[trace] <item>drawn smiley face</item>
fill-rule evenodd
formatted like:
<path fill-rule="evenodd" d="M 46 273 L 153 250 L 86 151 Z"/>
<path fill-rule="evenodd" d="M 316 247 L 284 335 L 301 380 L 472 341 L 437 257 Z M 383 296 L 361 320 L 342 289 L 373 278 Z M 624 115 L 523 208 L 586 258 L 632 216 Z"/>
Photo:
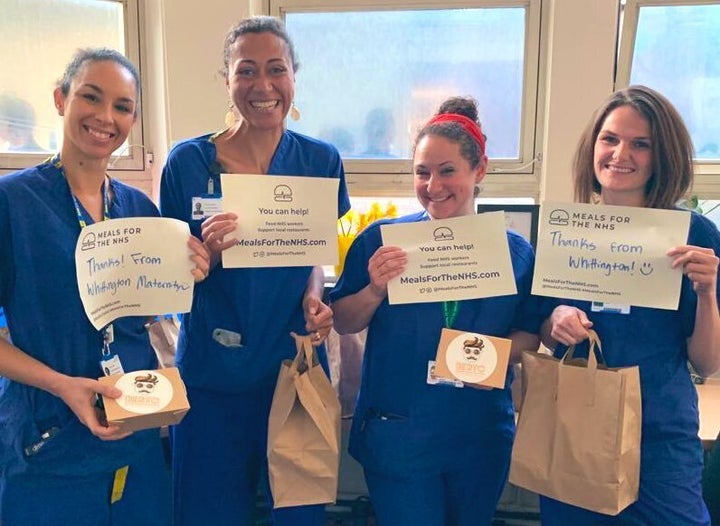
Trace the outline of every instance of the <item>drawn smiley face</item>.
<path fill-rule="evenodd" d="M 642 275 L 647 276 L 648 276 L 653 273 L 654 269 L 653 265 L 649 262 L 645 262 L 640 266 L 639 270 Z"/>

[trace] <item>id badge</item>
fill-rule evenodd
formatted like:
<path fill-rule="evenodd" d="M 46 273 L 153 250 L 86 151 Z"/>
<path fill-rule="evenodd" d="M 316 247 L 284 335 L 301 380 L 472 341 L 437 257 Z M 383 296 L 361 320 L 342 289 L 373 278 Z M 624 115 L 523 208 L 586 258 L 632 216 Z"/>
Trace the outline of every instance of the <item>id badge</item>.
<path fill-rule="evenodd" d="M 600 312 L 620 314 L 629 314 L 631 309 L 630 305 L 626 305 L 613 303 L 601 302 L 593 301 L 591 304 L 591 312 Z"/>
<path fill-rule="evenodd" d="M 112 354 L 99 361 L 100 365 L 103 372 L 106 376 L 110 376 L 118 374 L 124 374 L 124 370 L 121 363 L 119 356 L 116 354 Z"/>
<path fill-rule="evenodd" d="M 436 374 L 436 362 L 433 360 L 429 360 L 428 363 L 426 383 L 430 385 L 445 385 L 458 388 L 464 388 L 464 382 L 460 380 L 456 379 L 447 378 L 441 377 Z"/>
<path fill-rule="evenodd" d="M 195 221 L 203 220 L 219 213 L 223 213 L 222 202 L 222 198 L 218 195 L 205 194 L 192 198 L 191 213 L 191 219 Z"/>

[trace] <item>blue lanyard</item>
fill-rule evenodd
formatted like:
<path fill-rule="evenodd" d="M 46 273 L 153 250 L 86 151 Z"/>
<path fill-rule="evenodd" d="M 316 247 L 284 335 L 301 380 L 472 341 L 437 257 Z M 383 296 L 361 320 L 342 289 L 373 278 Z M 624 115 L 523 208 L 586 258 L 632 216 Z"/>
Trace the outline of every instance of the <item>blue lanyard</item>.
<path fill-rule="evenodd" d="M 81 206 L 77 198 L 70 188 L 71 195 L 75 208 L 79 225 L 80 225 L 81 229 L 87 226 L 87 224 L 82 213 Z M 107 220 L 110 219 L 109 214 L 108 184 L 104 181 L 102 186 L 103 198 L 103 220 Z M 64 168 L 59 156 L 55 156 L 50 162 L 53 166 L 59 170 L 67 182 L 67 179 Z"/>
<path fill-rule="evenodd" d="M 82 213 L 81 206 L 77 198 L 72 191 L 69 185 L 62 162 L 59 155 L 57 155 L 48 161 L 51 164 L 61 172 L 70 190 L 77 216 L 78 222 L 81 228 L 85 228 L 87 224 Z M 102 356 L 110 356 L 110 344 L 114 339 L 112 323 L 108 325 L 100 331 L 103 337 L 103 341 Z M 103 220 L 110 220 L 109 213 L 108 185 L 105 180 L 102 187 L 103 197 Z"/>

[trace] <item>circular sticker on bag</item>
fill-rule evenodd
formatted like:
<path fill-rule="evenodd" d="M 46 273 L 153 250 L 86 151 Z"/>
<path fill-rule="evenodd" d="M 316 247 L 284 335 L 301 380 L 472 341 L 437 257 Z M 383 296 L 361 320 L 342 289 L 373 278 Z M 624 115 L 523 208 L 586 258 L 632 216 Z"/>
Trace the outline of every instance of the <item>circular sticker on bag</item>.
<path fill-rule="evenodd" d="M 128 411 L 141 414 L 148 414 L 158 412 L 167 406 L 173 398 L 173 387 L 171 382 L 163 375 L 155 371 L 142 370 L 126 374 L 119 378 L 115 384 L 124 394 L 116 400 L 119 406 Z"/>
<path fill-rule="evenodd" d="M 451 373 L 457 378 L 467 383 L 479 383 L 488 378 L 495 370 L 498 360 L 497 352 L 492 342 L 488 338 L 472 333 L 464 333 L 454 338 L 448 345 L 446 353 L 446 364 Z"/>

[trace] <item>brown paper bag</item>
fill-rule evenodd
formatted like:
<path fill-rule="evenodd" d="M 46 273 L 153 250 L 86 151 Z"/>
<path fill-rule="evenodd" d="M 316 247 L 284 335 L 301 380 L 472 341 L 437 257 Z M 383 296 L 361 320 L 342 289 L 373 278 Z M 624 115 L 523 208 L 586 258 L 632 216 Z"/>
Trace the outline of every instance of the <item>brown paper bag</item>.
<path fill-rule="evenodd" d="M 639 484 L 641 425 L 641 401 L 639 371 L 638 366 L 614 369 L 598 366 L 595 350 L 601 355 L 598 335 L 591 331 L 589 361 L 572 359 L 574 348 L 570 347 L 562 360 L 538 353 L 523 352 L 522 369 L 525 393 L 513 449 L 509 479 L 511 483 L 557 500 L 604 514 L 616 515 L 637 499 Z"/>
<path fill-rule="evenodd" d="M 275 508 L 303 505 L 332 503 L 336 500 L 340 451 L 340 402 L 330 382 L 319 363 L 309 336 L 294 335 L 298 352 L 295 359 L 283 361 L 276 386 L 269 417 L 268 448 L 269 480 Z"/>
<path fill-rule="evenodd" d="M 158 364 L 159 368 L 174 367 L 180 324 L 179 319 L 174 315 L 162 316 L 146 325 L 149 335 L 150 342 L 158 360 Z"/>

